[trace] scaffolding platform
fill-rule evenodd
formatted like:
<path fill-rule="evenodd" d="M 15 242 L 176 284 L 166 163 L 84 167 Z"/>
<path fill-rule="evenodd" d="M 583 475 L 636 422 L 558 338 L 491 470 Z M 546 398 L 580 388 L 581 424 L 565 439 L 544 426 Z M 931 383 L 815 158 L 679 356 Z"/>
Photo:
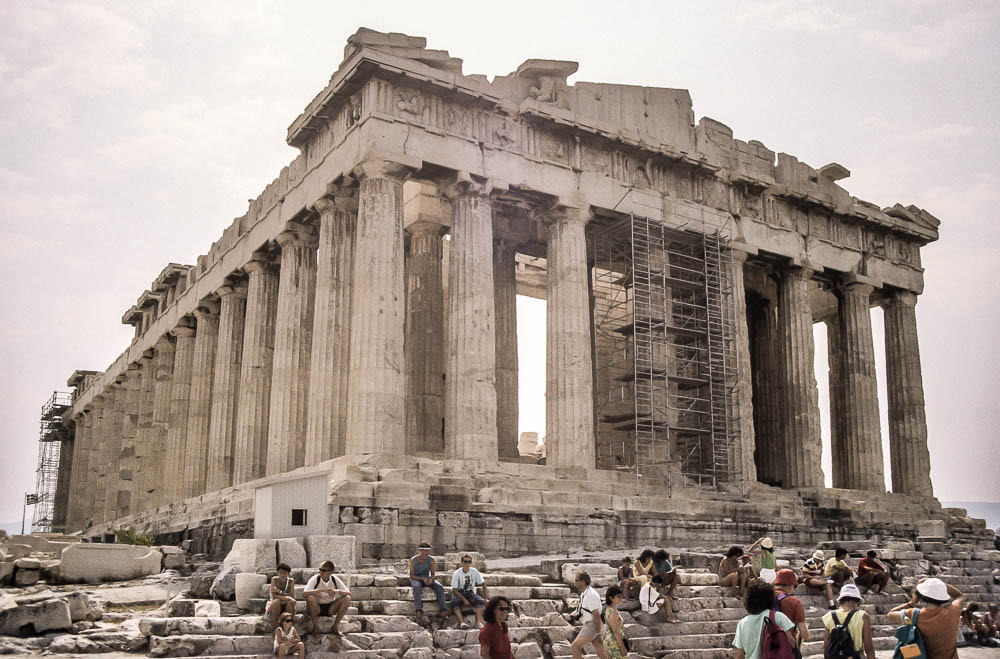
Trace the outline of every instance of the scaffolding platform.
<path fill-rule="evenodd" d="M 36 487 L 37 503 L 33 506 L 32 532 L 50 532 L 61 529 L 56 528 L 55 511 L 62 447 L 64 441 L 69 439 L 68 429 L 62 424 L 62 416 L 69 408 L 71 402 L 69 392 L 54 391 L 51 397 L 42 407 L 40 416 L 38 460 L 36 472 Z"/>

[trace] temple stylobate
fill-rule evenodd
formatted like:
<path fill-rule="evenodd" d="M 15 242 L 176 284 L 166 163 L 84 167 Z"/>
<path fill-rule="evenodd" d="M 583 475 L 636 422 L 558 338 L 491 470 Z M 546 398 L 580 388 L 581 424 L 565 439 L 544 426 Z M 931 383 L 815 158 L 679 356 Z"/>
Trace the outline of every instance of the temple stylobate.
<path fill-rule="evenodd" d="M 824 480 L 813 326 L 827 323 L 834 488 L 861 500 L 887 497 L 877 396 L 888 396 L 891 493 L 933 508 L 915 308 L 924 283 L 919 248 L 937 239 L 938 219 L 915 206 L 880 207 L 853 197 L 839 184 L 850 172 L 836 162 L 816 169 L 756 141 L 743 142 L 718 120 L 695 118 L 687 90 L 568 81 L 576 62 L 529 59 L 508 76 L 463 75 L 461 61 L 415 37 L 361 29 L 349 39 L 340 68 L 288 129 L 287 142 L 301 152 L 193 266 L 168 264 L 121 320 L 135 327 L 134 341 L 107 370 L 74 372 L 64 447 L 55 526 L 107 529 L 124 521 L 152 527 L 209 499 L 232 520 L 253 518 L 252 491 L 300 475 L 325 474 L 330 486 L 327 505 L 390 507 L 390 481 L 416 485 L 447 470 L 544 481 L 540 503 L 571 500 L 575 510 L 590 507 L 573 482 L 607 482 L 608 496 L 630 496 L 629 509 L 643 510 L 649 496 L 745 501 L 751 492 L 822 492 Z M 547 301 L 545 464 L 518 455 L 517 294 Z M 518 505 L 501 491 L 443 482 L 417 494 L 457 510 Z M 871 313 L 880 306 L 885 316 L 887 392 L 877 388 Z"/>

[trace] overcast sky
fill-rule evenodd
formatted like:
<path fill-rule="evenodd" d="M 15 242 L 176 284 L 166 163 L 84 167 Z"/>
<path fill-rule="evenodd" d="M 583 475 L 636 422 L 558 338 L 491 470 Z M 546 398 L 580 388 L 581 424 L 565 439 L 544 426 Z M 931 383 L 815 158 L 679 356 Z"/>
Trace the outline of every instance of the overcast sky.
<path fill-rule="evenodd" d="M 12 1 L 0 3 L 0 307 L 0 453 L 5 461 L 0 489 L 0 522 L 20 518 L 22 494 L 34 490 L 39 408 L 75 369 L 104 369 L 127 347 L 133 331 L 119 320 L 167 262 L 193 263 L 297 153 L 284 143 L 286 127 L 325 84 L 340 62 L 346 38 L 361 26 L 428 37 L 428 46 L 465 59 L 465 73 L 508 74 L 527 58 L 579 60 L 578 80 L 690 89 L 696 114 L 724 122 L 743 140 L 755 139 L 817 167 L 836 161 L 853 172 L 843 184 L 851 193 L 882 206 L 916 204 L 941 219 L 941 240 L 923 249 L 927 289 L 917 306 L 935 492 L 943 500 L 1000 500 L 998 429 L 998 223 L 1000 139 L 999 6 L 992 2 L 705 2 L 504 2 L 477 11 L 470 2 L 144 2 L 111 3 Z M 543 375 L 526 367 L 544 363 L 544 304 L 522 300 L 522 430 L 544 430 Z M 824 329 L 818 327 L 818 381 L 826 384 Z M 881 354 L 881 310 L 872 311 Z"/>

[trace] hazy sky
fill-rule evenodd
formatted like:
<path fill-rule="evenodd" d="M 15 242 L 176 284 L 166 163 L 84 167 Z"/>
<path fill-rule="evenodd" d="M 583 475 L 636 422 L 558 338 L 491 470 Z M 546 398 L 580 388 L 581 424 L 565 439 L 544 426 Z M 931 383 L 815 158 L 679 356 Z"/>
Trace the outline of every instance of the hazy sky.
<path fill-rule="evenodd" d="M 15 2 L 0 2 L 0 310 L 0 450 L 4 463 L 0 494 L 0 522 L 20 518 L 22 494 L 34 489 L 39 408 L 75 369 L 105 369 L 130 342 L 132 330 L 120 318 L 168 261 L 193 263 L 297 153 L 284 143 L 286 127 L 325 85 L 342 58 L 345 41 L 359 26 L 428 37 L 428 46 L 465 59 L 465 73 L 508 74 L 527 58 L 570 59 L 581 63 L 573 79 L 690 89 L 697 118 L 708 115 L 730 126 L 739 139 L 755 139 L 817 167 L 836 160 L 853 172 L 843 184 L 851 193 L 880 205 L 917 204 L 941 219 L 941 240 L 923 250 L 927 286 L 917 306 L 935 492 L 943 500 L 1000 500 L 997 377 L 999 200 L 1000 6 L 993 2 L 706 2 L 504 2 L 479 11 L 470 2 L 145 2 Z M 544 430 L 543 375 L 526 367 L 542 363 L 544 304 L 522 299 L 522 430 Z M 825 332 L 817 330 L 820 386 L 825 388 Z M 873 310 L 877 347 L 881 353 L 881 311 Z"/>

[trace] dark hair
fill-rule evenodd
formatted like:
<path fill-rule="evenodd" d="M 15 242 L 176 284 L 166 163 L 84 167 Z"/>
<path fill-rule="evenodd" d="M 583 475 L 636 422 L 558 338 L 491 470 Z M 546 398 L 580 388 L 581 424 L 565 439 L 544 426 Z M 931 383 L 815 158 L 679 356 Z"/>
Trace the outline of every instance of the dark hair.
<path fill-rule="evenodd" d="M 662 584 L 663 582 L 663 575 L 657 574 L 651 578 L 651 583 Z"/>
<path fill-rule="evenodd" d="M 631 556 L 625 556 L 622 561 L 623 563 L 627 562 L 631 562 L 633 560 Z"/>
<path fill-rule="evenodd" d="M 605 598 L 606 605 L 610 606 L 615 596 L 623 596 L 623 592 L 621 588 L 617 586 L 612 586 L 607 589 L 606 593 Z"/>
<path fill-rule="evenodd" d="M 576 580 L 583 581 L 587 586 L 591 585 L 591 579 L 590 575 L 586 572 L 580 571 L 576 576 Z"/>
<path fill-rule="evenodd" d="M 848 552 L 845 548 L 841 547 L 837 547 L 835 550 L 835 557 L 845 556 L 849 553 Z"/>
<path fill-rule="evenodd" d="M 335 571 L 335 565 L 332 561 L 328 560 L 323 562 L 320 566 L 320 570 L 328 570 L 331 572 Z"/>
<path fill-rule="evenodd" d="M 772 608 L 775 601 L 775 595 L 773 586 L 765 581 L 758 579 L 752 579 L 749 584 L 744 599 L 744 605 L 748 613 L 752 615 Z"/>
<path fill-rule="evenodd" d="M 292 614 L 286 612 L 281 614 L 279 618 L 279 624 L 284 623 L 282 622 L 288 621 L 293 622 L 294 618 Z"/>
<path fill-rule="evenodd" d="M 966 611 L 970 612 L 974 612 L 979 611 L 980 607 L 978 603 L 971 603 L 966 607 Z"/>
<path fill-rule="evenodd" d="M 467 559 L 470 561 L 468 562 L 472 562 L 472 558 L 470 555 L 466 554 L 467 555 L 463 555 L 461 559 L 463 562 Z"/>
<path fill-rule="evenodd" d="M 869 550 L 866 554 L 868 558 L 875 559 L 877 556 L 877 552 L 874 550 Z"/>
<path fill-rule="evenodd" d="M 511 603 L 507 597 L 501 596 L 493 596 L 486 605 L 483 615 L 483 619 L 488 623 L 496 623 L 496 608 L 502 603 L 506 603 L 509 607 Z"/>
<path fill-rule="evenodd" d="M 850 601 L 854 602 L 859 605 L 861 604 L 861 599 L 853 597 L 841 597 L 840 596 L 839 601 L 843 602 L 844 601 Z"/>
<path fill-rule="evenodd" d="M 418 549 L 422 549 L 421 550 L 425 549 L 429 550 L 432 548 L 430 544 L 426 542 L 423 542 L 419 544 Z"/>
<path fill-rule="evenodd" d="M 939 606 L 943 606 L 949 603 L 950 599 L 941 600 L 930 598 L 917 591 L 918 599 L 925 603 L 938 605 Z"/>
<path fill-rule="evenodd" d="M 282 571 L 291 572 L 291 567 L 287 564 L 283 562 L 277 564 L 277 571 Z"/>
<path fill-rule="evenodd" d="M 742 556 L 744 552 L 742 547 L 738 546 L 731 546 L 726 553 L 726 558 L 732 558 Z"/>
<path fill-rule="evenodd" d="M 660 562 L 664 561 L 668 559 L 668 554 L 664 549 L 660 549 L 654 554 L 654 559 L 656 562 Z"/>
<path fill-rule="evenodd" d="M 647 560 L 653 557 L 654 553 L 652 549 L 644 549 L 639 555 L 638 560 L 643 561 Z"/>

